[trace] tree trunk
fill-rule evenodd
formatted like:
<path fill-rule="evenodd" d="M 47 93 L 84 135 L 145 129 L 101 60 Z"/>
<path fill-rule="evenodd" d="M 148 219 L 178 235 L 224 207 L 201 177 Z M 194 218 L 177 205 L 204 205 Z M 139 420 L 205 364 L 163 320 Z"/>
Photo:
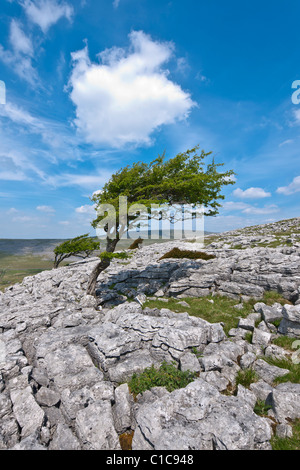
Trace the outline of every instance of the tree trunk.
<path fill-rule="evenodd" d="M 110 264 L 111 259 L 103 259 L 97 264 L 90 275 L 88 282 L 87 290 L 87 294 L 95 296 L 96 294 L 96 285 L 99 274 L 107 268 Z"/>
<path fill-rule="evenodd" d="M 102 271 L 104 271 L 110 264 L 111 260 L 109 259 L 102 259 L 95 267 L 90 275 L 88 282 L 87 290 L 87 294 L 90 295 L 96 296 L 96 285 L 98 277 Z M 115 251 L 115 248 L 119 240 L 119 238 L 112 240 L 108 238 L 107 237 L 107 242 L 106 251 L 111 253 Z"/>

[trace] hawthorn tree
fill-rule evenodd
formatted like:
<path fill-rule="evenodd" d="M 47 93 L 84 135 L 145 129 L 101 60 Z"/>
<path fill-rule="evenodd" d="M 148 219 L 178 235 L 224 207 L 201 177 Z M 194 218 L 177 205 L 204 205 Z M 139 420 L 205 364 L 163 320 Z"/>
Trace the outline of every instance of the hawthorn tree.
<path fill-rule="evenodd" d="M 100 242 L 89 236 L 89 234 L 85 234 L 66 241 L 55 247 L 54 252 L 55 256 L 54 263 L 54 268 L 57 268 L 63 260 L 72 256 L 83 258 L 83 259 L 88 257 L 96 250 L 100 250 Z"/>
<path fill-rule="evenodd" d="M 102 227 L 106 234 L 106 250 L 100 256 L 100 260 L 91 273 L 88 281 L 87 294 L 95 295 L 96 284 L 99 274 L 109 266 L 111 261 L 115 257 L 126 257 L 126 253 L 114 253 L 117 245 L 123 234 L 128 231 L 128 227 L 136 218 L 136 214 L 140 204 L 150 212 L 153 205 L 202 205 L 205 209 L 204 216 L 211 216 L 217 215 L 222 204 L 218 202 L 226 197 L 220 193 L 223 187 L 234 183 L 231 177 L 234 173 L 233 169 L 219 173 L 218 168 L 224 165 L 223 163 L 216 164 L 213 158 L 211 163 L 206 164 L 205 159 L 210 156 L 212 152 L 206 153 L 202 150 L 199 155 L 199 145 L 194 148 L 178 154 L 173 158 L 166 160 L 165 153 L 149 163 L 138 162 L 120 169 L 111 178 L 104 186 L 102 190 L 93 195 L 92 200 L 96 204 L 97 218 L 91 223 L 94 228 Z M 122 198 L 126 198 L 128 211 L 125 218 L 122 206 Z"/>

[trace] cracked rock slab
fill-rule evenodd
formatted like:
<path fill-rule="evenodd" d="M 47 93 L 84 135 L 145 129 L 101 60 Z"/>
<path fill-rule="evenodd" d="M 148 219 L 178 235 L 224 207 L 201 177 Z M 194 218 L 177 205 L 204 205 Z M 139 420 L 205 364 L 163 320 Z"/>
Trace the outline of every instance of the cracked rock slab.
<path fill-rule="evenodd" d="M 76 432 L 82 444 L 84 450 L 121 450 L 118 435 L 115 429 L 113 420 L 112 409 L 110 403 L 106 401 L 100 401 L 92 404 L 78 412 L 75 425 Z"/>
<path fill-rule="evenodd" d="M 238 450 L 270 448 L 269 443 L 271 436 L 271 428 L 266 419 L 257 416 L 244 398 L 232 397 L 226 397 L 220 394 L 217 389 L 200 378 L 188 385 L 185 389 L 177 390 L 164 396 L 150 404 L 143 405 L 138 409 L 136 417 L 137 427 L 133 440 L 133 451 L 151 447 L 156 450 L 212 450 L 217 449 Z"/>

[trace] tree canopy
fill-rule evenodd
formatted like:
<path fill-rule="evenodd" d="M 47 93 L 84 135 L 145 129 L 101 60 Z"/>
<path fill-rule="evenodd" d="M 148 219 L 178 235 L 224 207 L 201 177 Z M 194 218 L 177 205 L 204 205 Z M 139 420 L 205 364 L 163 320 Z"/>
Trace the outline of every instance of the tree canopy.
<path fill-rule="evenodd" d="M 74 256 L 82 258 L 86 258 L 90 256 L 94 251 L 100 249 L 100 241 L 96 240 L 88 235 L 90 234 L 85 234 L 66 241 L 55 247 L 54 251 L 55 257 L 54 263 L 54 267 L 57 268 L 62 261 L 67 258 Z"/>
<path fill-rule="evenodd" d="M 117 171 L 103 187 L 103 189 L 95 194 L 92 199 L 96 206 L 97 216 L 91 225 L 95 228 L 101 226 L 106 233 L 106 251 L 111 253 L 115 251 L 116 245 L 128 228 L 129 224 L 136 219 L 136 213 L 138 209 L 138 205 L 142 205 L 150 211 L 152 205 L 182 205 L 186 204 L 193 205 L 197 204 L 204 206 L 204 216 L 214 216 L 218 214 L 224 196 L 221 192 L 223 187 L 234 183 L 233 177 L 234 170 L 218 171 L 224 164 L 215 162 L 213 157 L 211 163 L 205 163 L 206 158 L 211 156 L 212 152 L 205 153 L 203 149 L 200 153 L 198 146 L 167 160 L 164 153 L 149 163 L 139 162 L 127 166 Z M 102 260 L 91 275 L 88 285 L 88 293 L 92 294 L 95 287 L 97 278 L 101 271 L 109 265 L 111 257 Z M 126 198 L 127 207 L 128 211 L 125 218 L 122 206 L 122 198 Z M 134 206 L 136 210 L 130 211 Z"/>

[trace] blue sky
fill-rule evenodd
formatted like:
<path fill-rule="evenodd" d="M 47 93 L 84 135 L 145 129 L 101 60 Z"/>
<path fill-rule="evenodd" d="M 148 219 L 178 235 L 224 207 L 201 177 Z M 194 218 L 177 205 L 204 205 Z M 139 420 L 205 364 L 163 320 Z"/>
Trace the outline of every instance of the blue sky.
<path fill-rule="evenodd" d="M 227 196 L 218 217 L 205 219 L 205 230 L 221 231 L 300 216 L 300 105 L 297 92 L 300 82 L 300 51 L 298 38 L 300 10 L 299 0 L 282 1 L 194 0 L 73 0 L 0 0 L 0 79 L 6 84 L 6 104 L 0 104 L 0 238 L 67 238 L 88 232 L 94 234 L 90 224 L 95 214 L 89 197 L 103 185 L 116 170 L 135 161 L 150 161 L 165 150 L 168 159 L 197 144 L 207 152 L 212 151 L 216 161 L 224 163 L 224 168 L 236 171 L 236 183 L 222 191 Z"/>

